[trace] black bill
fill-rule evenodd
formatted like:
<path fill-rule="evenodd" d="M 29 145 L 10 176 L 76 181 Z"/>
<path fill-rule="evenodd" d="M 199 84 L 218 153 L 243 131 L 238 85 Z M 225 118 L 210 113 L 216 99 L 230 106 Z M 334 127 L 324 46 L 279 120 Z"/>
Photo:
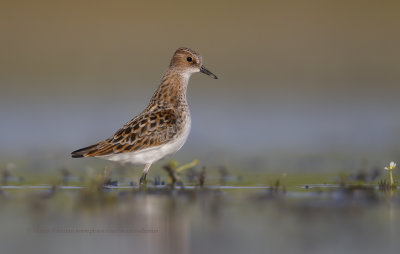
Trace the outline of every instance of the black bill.
<path fill-rule="evenodd" d="M 218 79 L 219 78 L 215 75 L 213 73 L 203 66 L 201 66 L 200 71 L 201 72 L 210 76 L 214 78 L 214 79 Z"/>

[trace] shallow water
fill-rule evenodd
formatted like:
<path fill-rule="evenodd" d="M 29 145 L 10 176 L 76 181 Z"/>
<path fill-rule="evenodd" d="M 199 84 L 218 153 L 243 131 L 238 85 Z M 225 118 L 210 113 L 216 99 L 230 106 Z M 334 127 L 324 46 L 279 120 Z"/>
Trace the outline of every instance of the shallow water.
<path fill-rule="evenodd" d="M 397 240 L 400 233 L 400 198 L 399 191 L 379 192 L 375 186 L 345 187 L 323 184 L 325 185 L 299 185 L 287 191 L 269 186 L 209 186 L 202 188 L 195 186 L 178 187 L 174 189 L 167 187 L 149 187 L 143 191 L 131 186 L 109 186 L 104 189 L 94 189 L 89 186 L 61 186 L 54 188 L 48 185 L 32 186 L 1 186 L 0 228 L 1 244 L 4 253 L 155 253 L 205 253 L 210 252 L 233 253 L 339 253 L 394 253 L 400 246 Z"/>

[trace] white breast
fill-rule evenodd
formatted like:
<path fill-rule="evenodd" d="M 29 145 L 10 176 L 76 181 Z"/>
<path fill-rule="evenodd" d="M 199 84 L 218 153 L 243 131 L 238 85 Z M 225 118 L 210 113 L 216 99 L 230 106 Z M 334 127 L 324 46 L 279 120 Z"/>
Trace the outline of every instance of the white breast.
<path fill-rule="evenodd" d="M 146 149 L 136 152 L 132 152 L 117 154 L 108 155 L 101 158 L 109 160 L 135 164 L 146 164 L 150 163 L 151 164 L 167 156 L 176 152 L 183 146 L 187 139 L 190 132 L 191 126 L 190 116 L 183 130 L 179 136 L 167 143 L 160 146 L 150 148 Z"/>

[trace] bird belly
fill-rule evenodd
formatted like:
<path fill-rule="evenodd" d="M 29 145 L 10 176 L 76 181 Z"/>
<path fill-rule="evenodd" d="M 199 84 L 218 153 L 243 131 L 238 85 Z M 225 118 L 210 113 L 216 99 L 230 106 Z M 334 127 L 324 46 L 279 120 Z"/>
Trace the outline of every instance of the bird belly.
<path fill-rule="evenodd" d="M 102 157 L 102 158 L 113 161 L 118 161 L 126 163 L 130 163 L 138 165 L 142 164 L 146 164 L 150 163 L 151 164 L 163 158 L 176 152 L 183 146 L 186 141 L 190 131 L 190 121 L 185 127 L 181 134 L 177 137 L 169 142 L 159 146 L 146 149 L 140 151 L 115 154 L 107 155 Z"/>

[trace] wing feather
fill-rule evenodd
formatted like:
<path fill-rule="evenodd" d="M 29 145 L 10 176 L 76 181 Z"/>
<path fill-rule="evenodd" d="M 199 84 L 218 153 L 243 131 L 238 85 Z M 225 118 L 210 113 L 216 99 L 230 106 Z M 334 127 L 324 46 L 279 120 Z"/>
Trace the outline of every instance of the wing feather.
<path fill-rule="evenodd" d="M 72 152 L 72 157 L 94 157 L 129 152 L 134 152 L 149 148 L 158 146 L 166 143 L 175 137 L 183 127 L 182 120 L 174 109 L 164 109 L 151 112 L 143 113 L 136 117 L 126 124 L 111 137 L 103 141 L 87 147 Z"/>

